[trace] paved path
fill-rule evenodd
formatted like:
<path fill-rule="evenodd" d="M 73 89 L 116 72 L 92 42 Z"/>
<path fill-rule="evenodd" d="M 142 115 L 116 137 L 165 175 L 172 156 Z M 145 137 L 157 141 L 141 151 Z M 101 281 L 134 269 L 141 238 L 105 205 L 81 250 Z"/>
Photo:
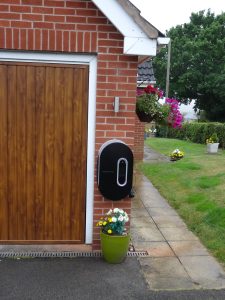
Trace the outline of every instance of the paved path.
<path fill-rule="evenodd" d="M 144 148 L 144 162 L 151 162 L 151 163 L 163 161 L 165 162 L 169 162 L 170 161 L 169 157 L 168 157 L 164 155 L 159 153 L 145 145 Z"/>
<path fill-rule="evenodd" d="M 176 212 L 158 192 L 147 178 L 141 174 L 136 174 L 135 179 L 135 188 L 137 194 L 132 203 L 132 212 L 131 229 L 133 245 L 136 251 L 145 250 L 149 251 L 149 257 L 141 258 L 139 260 L 148 283 L 151 289 L 164 290 L 170 289 L 174 290 L 199 289 L 221 289 L 225 288 L 225 272 L 221 266 L 208 252 L 198 239 L 186 226 Z M 154 150 L 154 160 L 165 159 L 158 155 Z M 147 148 L 148 157 L 151 156 L 151 150 Z"/>

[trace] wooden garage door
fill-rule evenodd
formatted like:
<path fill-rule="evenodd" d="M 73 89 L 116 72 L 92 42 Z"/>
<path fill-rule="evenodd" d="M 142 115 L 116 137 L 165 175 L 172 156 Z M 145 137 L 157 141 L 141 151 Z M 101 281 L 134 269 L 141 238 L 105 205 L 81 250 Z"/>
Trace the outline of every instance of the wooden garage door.
<path fill-rule="evenodd" d="M 88 80 L 88 67 L 81 65 L 70 66 L 66 65 L 56 65 L 0 63 L 0 242 L 23 243 L 55 243 L 59 242 L 84 243 L 85 221 L 86 158 L 87 136 L 87 102 Z"/>

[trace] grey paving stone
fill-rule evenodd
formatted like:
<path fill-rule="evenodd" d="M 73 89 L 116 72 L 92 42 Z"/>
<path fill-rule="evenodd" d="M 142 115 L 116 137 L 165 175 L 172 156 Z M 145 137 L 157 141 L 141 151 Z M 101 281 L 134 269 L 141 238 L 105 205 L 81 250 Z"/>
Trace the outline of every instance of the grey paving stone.
<path fill-rule="evenodd" d="M 144 227 L 131 228 L 131 234 L 134 245 L 138 243 L 136 242 L 142 242 L 161 241 L 165 241 L 165 239 L 164 238 L 155 225 L 151 224 L 147 227 L 142 228 Z"/>
<path fill-rule="evenodd" d="M 167 241 L 187 241 L 198 240 L 198 238 L 190 231 L 185 227 L 177 227 L 165 228 L 163 227 L 159 229 Z"/>
<path fill-rule="evenodd" d="M 154 222 L 151 217 L 132 217 L 131 220 L 131 227 L 135 228 L 138 227 L 146 227 L 150 224 L 154 224 Z"/>
<path fill-rule="evenodd" d="M 149 207 L 146 207 L 146 209 L 150 215 L 150 216 L 154 217 L 155 216 L 175 216 L 179 217 L 178 216 L 177 212 L 173 209 L 169 207 L 165 209 L 165 207 L 157 207 L 153 208 Z"/>
<path fill-rule="evenodd" d="M 168 228 L 173 227 L 186 227 L 186 225 L 179 216 L 170 216 L 166 215 L 162 216 L 158 215 L 160 216 L 152 216 L 152 218 L 159 228 L 164 227 Z"/>
<path fill-rule="evenodd" d="M 177 256 L 196 256 L 209 255 L 209 253 L 205 247 L 198 241 L 168 241 L 169 244 Z"/>
<path fill-rule="evenodd" d="M 199 283 L 202 287 L 202 288 L 213 289 L 218 289 L 225 288 L 225 273 L 222 267 L 217 262 L 213 257 L 209 256 L 184 256 L 180 257 L 181 264 L 183 264 L 189 275 L 195 282 Z"/>
<path fill-rule="evenodd" d="M 138 247 L 135 248 L 136 251 L 143 251 L 143 249 L 147 251 L 149 256 L 152 257 L 164 257 L 175 256 L 174 252 L 172 250 L 168 244 L 167 242 L 138 242 Z"/>
<path fill-rule="evenodd" d="M 152 208 L 170 208 L 170 205 L 168 203 L 161 199 L 157 199 L 157 202 L 156 199 L 144 199 L 143 202 L 144 205 L 147 209 L 147 207 Z"/>
<path fill-rule="evenodd" d="M 131 217 L 137 218 L 138 217 L 149 217 L 149 215 L 146 209 L 144 208 L 133 208 L 131 212 Z"/>
<path fill-rule="evenodd" d="M 142 267 L 143 273 L 151 289 L 164 290 L 176 290 L 183 289 L 181 290 L 194 289 L 199 288 L 199 286 L 193 283 L 193 282 L 185 270 L 182 265 L 176 257 L 163 257 L 159 258 L 140 258 L 139 260 Z"/>
<path fill-rule="evenodd" d="M 133 208 L 144 208 L 143 202 L 139 199 L 141 198 L 136 198 L 132 201 L 131 205 L 133 210 Z"/>

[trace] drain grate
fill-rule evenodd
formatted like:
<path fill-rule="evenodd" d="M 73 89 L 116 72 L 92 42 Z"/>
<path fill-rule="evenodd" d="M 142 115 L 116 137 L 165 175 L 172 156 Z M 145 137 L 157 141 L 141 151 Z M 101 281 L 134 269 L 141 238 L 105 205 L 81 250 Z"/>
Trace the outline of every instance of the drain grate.
<path fill-rule="evenodd" d="M 63 258 L 85 257 L 101 257 L 103 253 L 99 252 L 35 252 L 31 251 L 33 252 L 0 252 L 0 258 L 50 258 L 54 257 Z M 129 257 L 143 257 L 148 256 L 148 252 L 146 251 L 141 251 L 137 252 L 128 252 L 127 255 Z"/>

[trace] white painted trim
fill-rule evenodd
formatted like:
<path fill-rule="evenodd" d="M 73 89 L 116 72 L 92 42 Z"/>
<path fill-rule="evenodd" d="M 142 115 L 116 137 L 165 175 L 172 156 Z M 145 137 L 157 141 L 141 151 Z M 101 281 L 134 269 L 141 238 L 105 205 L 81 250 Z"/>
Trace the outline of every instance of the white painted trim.
<path fill-rule="evenodd" d="M 116 0 L 91 0 L 103 13 L 111 22 L 118 30 L 124 37 L 124 54 L 128 55 L 149 56 L 156 56 L 156 44 L 157 39 L 150 39 L 147 35 L 141 28 Z"/>
<path fill-rule="evenodd" d="M 96 93 L 97 71 L 97 57 L 93 55 L 60 54 L 54 53 L 25 52 L 24 52 L 0 51 L 0 61 L 21 62 L 51 63 L 68 64 L 82 64 L 89 65 L 89 86 L 88 109 L 88 134 L 87 157 L 87 174 L 86 197 L 86 227 L 85 244 L 92 244 L 93 226 L 93 212 L 94 190 L 94 178 L 95 144 L 95 127 L 96 105 Z"/>
<path fill-rule="evenodd" d="M 143 38 L 147 38 L 147 35 L 128 14 L 118 2 L 114 0 L 92 0 L 92 1 L 102 12 L 111 22 L 120 32 L 123 36 L 136 37 Z"/>
<path fill-rule="evenodd" d="M 162 46 L 167 45 L 168 45 L 170 41 L 170 38 L 166 37 L 158 37 L 157 40 L 158 45 L 164 45 Z"/>
<path fill-rule="evenodd" d="M 132 55 L 151 56 L 156 56 L 157 46 L 157 41 L 156 39 L 142 38 L 137 38 L 124 36 L 124 54 Z"/>

